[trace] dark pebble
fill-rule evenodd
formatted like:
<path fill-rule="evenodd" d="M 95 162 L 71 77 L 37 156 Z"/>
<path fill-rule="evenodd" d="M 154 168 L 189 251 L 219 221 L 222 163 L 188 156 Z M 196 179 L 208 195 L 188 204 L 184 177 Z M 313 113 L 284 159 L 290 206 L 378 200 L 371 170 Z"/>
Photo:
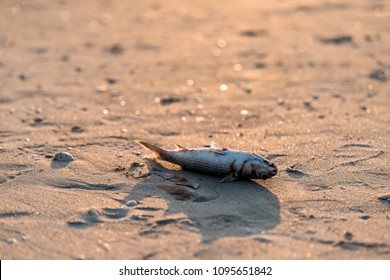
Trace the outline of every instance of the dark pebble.
<path fill-rule="evenodd" d="M 372 217 L 368 215 L 364 215 L 359 217 L 361 218 L 359 219 L 365 220 L 369 219 Z"/>
<path fill-rule="evenodd" d="M 25 81 L 27 79 L 27 75 L 25 73 L 21 73 L 19 74 L 19 78 L 21 81 Z"/>
<path fill-rule="evenodd" d="M 268 35 L 268 34 L 267 30 L 263 29 L 258 29 L 260 30 L 246 30 L 241 32 L 240 35 L 242 36 L 251 37 L 264 36 Z"/>
<path fill-rule="evenodd" d="M 118 55 L 123 53 L 124 52 L 124 48 L 119 44 L 113 44 L 113 45 L 107 48 L 105 48 L 105 52 L 106 51 L 114 55 Z"/>
<path fill-rule="evenodd" d="M 370 78 L 376 80 L 383 82 L 386 82 L 390 77 L 390 72 L 388 75 L 384 70 L 380 69 L 375 69 L 377 70 L 373 70 L 369 75 Z"/>
<path fill-rule="evenodd" d="M 39 124 L 43 122 L 43 118 L 38 117 L 34 119 L 34 123 L 37 124 Z"/>
<path fill-rule="evenodd" d="M 74 126 L 71 128 L 71 132 L 76 133 L 80 133 L 84 131 L 84 129 L 82 127 L 78 126 Z"/>
<path fill-rule="evenodd" d="M 169 105 L 173 103 L 180 102 L 181 100 L 181 99 L 174 97 L 169 97 L 165 98 L 161 98 L 159 101 L 160 104 L 164 106 L 167 105 Z"/>
<path fill-rule="evenodd" d="M 110 77 L 108 78 L 106 78 L 107 83 L 111 84 L 115 84 L 118 83 L 118 79 Z"/>
<path fill-rule="evenodd" d="M 346 240 L 352 240 L 353 236 L 354 235 L 350 232 L 345 232 L 344 237 Z"/>

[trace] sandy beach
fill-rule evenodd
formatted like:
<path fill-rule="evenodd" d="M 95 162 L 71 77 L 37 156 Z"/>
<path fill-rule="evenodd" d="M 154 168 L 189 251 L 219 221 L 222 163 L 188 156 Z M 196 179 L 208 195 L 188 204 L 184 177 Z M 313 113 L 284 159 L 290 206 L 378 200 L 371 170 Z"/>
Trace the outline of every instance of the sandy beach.
<path fill-rule="evenodd" d="M 229 1 L 115 1 L 111 0 L 69 1 L 3 1 L 0 9 L 0 259 L 347 259 L 390 259 L 390 2 L 382 0 L 314 1 Z M 243 180 L 221 184 L 221 178 L 184 170 L 172 164 L 154 158 L 154 154 L 133 142 L 140 139 L 170 150 L 177 144 L 186 147 L 202 147 L 214 141 L 223 147 L 259 153 L 278 165 L 279 174 L 267 180 Z M 64 162 L 53 160 L 57 152 L 67 152 L 73 156 L 73 161 Z"/>

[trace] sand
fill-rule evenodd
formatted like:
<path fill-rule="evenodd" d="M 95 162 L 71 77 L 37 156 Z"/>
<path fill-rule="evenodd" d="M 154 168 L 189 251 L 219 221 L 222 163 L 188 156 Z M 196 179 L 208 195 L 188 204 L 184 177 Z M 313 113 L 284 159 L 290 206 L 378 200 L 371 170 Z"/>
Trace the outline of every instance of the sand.
<path fill-rule="evenodd" d="M 390 259 L 390 51 L 390 3 L 386 1 L 254 1 L 114 1 L 5 1 L 0 6 L 0 209 L 0 259 Z M 218 183 L 221 178 L 181 170 L 177 166 L 153 159 L 153 154 L 133 142 L 138 138 L 171 150 L 176 143 L 186 147 L 201 147 L 213 141 L 227 148 L 251 151 L 266 156 L 279 166 L 279 174 L 268 180 L 238 181 L 226 184 Z M 76 160 L 68 162 L 53 161 L 56 152 L 69 152 Z"/>

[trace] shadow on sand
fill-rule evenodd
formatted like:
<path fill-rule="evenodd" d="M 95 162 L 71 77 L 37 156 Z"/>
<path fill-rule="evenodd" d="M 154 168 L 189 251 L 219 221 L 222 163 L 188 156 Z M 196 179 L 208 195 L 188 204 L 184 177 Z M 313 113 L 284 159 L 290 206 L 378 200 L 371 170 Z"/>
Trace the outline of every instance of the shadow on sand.
<path fill-rule="evenodd" d="M 280 223 L 280 206 L 277 197 L 266 188 L 254 181 L 239 181 L 227 183 L 219 183 L 219 178 L 191 172 L 183 170 L 177 171 L 168 170 L 160 166 L 158 169 L 167 174 L 187 179 L 191 182 L 195 182 L 200 184 L 195 188 L 175 184 L 168 180 L 161 180 L 161 176 L 157 176 L 153 175 L 144 181 L 137 184 L 133 187 L 126 199 L 134 199 L 141 201 L 145 198 L 155 195 L 162 197 L 166 200 L 168 207 L 165 213 L 166 216 L 178 213 L 183 213 L 191 220 L 191 224 L 197 228 L 201 234 L 204 242 L 208 242 L 223 237 L 233 236 L 240 237 L 261 233 L 274 228 Z"/>

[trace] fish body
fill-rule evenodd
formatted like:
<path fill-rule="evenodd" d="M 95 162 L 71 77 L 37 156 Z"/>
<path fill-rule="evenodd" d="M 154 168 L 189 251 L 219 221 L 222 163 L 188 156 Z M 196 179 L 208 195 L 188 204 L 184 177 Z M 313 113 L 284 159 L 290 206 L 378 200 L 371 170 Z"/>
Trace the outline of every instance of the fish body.
<path fill-rule="evenodd" d="M 188 149 L 178 145 L 176 150 L 165 150 L 147 142 L 137 141 L 138 144 L 158 154 L 162 159 L 178 165 L 185 169 L 220 176 L 226 176 L 220 182 L 229 182 L 240 178 L 249 179 L 261 179 L 265 180 L 277 174 L 277 166 L 269 161 L 265 158 L 256 154 L 243 151 L 231 150 L 220 147 L 213 143 L 209 148 L 192 148 Z"/>

